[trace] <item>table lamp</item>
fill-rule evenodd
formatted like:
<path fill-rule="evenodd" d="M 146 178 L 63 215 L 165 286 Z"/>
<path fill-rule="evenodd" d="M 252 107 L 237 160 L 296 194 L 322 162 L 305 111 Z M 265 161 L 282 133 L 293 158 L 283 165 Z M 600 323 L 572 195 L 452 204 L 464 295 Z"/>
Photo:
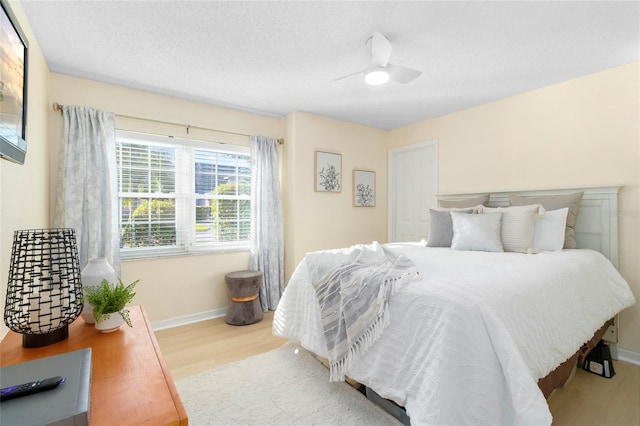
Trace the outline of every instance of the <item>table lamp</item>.
<path fill-rule="evenodd" d="M 75 233 L 75 229 L 65 228 L 20 230 L 14 232 L 14 236 L 4 315 L 5 323 L 12 331 L 23 335 L 23 347 L 32 348 L 44 346 L 64 340 L 68 337 L 68 326 L 80 315 L 83 306 L 82 297 L 82 287 Z"/>

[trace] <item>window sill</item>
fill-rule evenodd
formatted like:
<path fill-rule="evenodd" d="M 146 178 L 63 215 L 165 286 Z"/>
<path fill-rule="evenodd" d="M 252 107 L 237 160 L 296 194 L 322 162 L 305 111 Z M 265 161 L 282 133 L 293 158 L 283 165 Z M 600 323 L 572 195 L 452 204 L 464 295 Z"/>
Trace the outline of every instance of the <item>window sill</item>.
<path fill-rule="evenodd" d="M 212 248 L 197 248 L 189 250 L 174 248 L 151 250 L 147 249 L 137 250 L 120 250 L 120 257 L 121 261 L 129 261 L 144 260 L 171 257 L 197 256 L 208 255 L 218 255 L 243 252 L 250 252 L 251 250 L 249 245 L 230 245 Z"/>

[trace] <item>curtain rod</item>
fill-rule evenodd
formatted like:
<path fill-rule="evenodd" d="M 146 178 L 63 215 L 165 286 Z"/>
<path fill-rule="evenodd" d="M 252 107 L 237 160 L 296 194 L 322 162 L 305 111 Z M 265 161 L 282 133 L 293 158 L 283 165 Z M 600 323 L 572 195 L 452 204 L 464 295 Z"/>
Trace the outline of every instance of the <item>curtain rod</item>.
<path fill-rule="evenodd" d="M 190 129 L 194 129 L 217 132 L 235 135 L 244 136 L 250 137 L 251 135 L 243 133 L 222 130 L 196 126 L 186 124 L 164 121 L 145 118 L 125 115 L 115 114 L 118 117 L 128 119 L 137 120 L 156 123 L 162 124 L 166 124 L 181 127 L 185 127 L 188 135 Z M 53 106 L 54 111 L 59 111 L 62 116 L 64 106 L 54 101 Z M 278 138 L 277 140 L 278 144 L 283 144 L 285 139 Z"/>

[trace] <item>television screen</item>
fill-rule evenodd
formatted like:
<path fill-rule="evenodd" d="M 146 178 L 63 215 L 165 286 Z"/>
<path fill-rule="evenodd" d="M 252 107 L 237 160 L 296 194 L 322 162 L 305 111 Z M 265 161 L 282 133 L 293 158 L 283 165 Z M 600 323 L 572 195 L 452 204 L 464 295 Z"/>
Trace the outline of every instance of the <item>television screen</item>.
<path fill-rule="evenodd" d="M 26 104 L 28 44 L 21 30 L 17 25 L 5 1 L 1 1 L 2 11 L 0 15 L 0 157 L 22 164 L 24 163 L 27 148 L 26 137 Z"/>

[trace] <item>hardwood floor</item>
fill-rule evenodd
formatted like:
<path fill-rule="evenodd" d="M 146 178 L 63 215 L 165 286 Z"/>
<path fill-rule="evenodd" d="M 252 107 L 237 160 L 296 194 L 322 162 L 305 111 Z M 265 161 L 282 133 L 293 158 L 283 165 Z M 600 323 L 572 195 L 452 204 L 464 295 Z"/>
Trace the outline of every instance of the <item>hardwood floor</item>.
<path fill-rule="evenodd" d="M 227 324 L 223 318 L 217 318 L 179 327 L 157 331 L 155 334 L 165 360 L 174 380 L 179 380 L 220 366 L 232 362 L 272 350 L 286 343 L 289 340 L 273 335 L 271 330 L 272 326 L 273 312 L 266 312 L 263 320 L 255 324 L 243 326 L 234 326 Z"/>
<path fill-rule="evenodd" d="M 225 324 L 224 317 L 156 332 L 156 337 L 174 381 L 209 370 L 225 364 L 275 349 L 288 340 L 271 335 L 273 312 L 267 312 L 263 321 L 256 324 L 238 327 Z M 617 374 L 612 379 L 606 379 L 579 369 L 567 387 L 555 391 L 548 400 L 555 426 L 585 426 L 589 425 L 610 426 L 640 426 L 640 366 L 614 360 L 614 367 Z"/>
<path fill-rule="evenodd" d="M 558 389 L 549 397 L 548 402 L 554 418 L 554 425 L 571 425 L 636 426 L 640 425 L 640 366 L 614 360 L 613 363 L 616 374 L 613 378 L 607 379 L 585 371 L 582 369 L 578 369 L 575 376 L 565 388 Z"/>

